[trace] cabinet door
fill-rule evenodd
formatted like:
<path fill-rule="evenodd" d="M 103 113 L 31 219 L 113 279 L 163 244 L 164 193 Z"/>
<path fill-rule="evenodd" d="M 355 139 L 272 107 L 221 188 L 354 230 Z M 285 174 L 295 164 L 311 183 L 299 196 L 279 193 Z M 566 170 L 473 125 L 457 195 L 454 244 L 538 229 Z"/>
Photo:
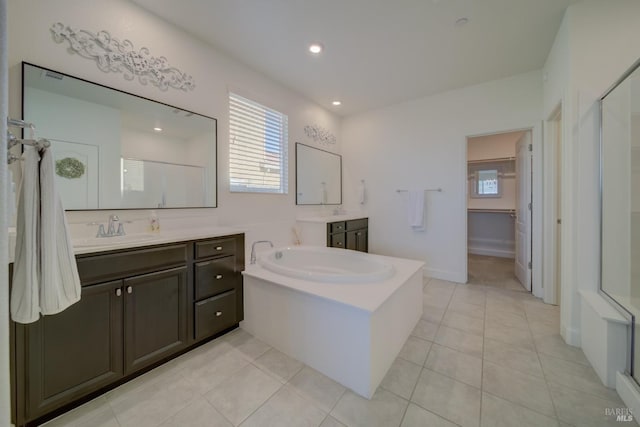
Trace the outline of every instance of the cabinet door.
<path fill-rule="evenodd" d="M 124 321 L 125 329 L 125 374 L 129 374 L 165 358 L 178 351 L 187 344 L 187 268 L 184 266 L 135 277 L 124 280 L 125 312 Z"/>
<path fill-rule="evenodd" d="M 111 383 L 123 376 L 122 354 L 122 311 L 123 307 L 122 280 L 96 285 L 83 287 L 80 301 L 59 314 L 43 317 L 35 323 L 19 327 L 24 328 L 24 334 L 27 347 L 25 373 L 27 404 L 25 410 L 27 420 L 31 420 Z"/>
<path fill-rule="evenodd" d="M 358 230 L 350 231 L 346 233 L 346 248 L 363 252 L 368 252 L 368 242 L 367 229 Z"/>

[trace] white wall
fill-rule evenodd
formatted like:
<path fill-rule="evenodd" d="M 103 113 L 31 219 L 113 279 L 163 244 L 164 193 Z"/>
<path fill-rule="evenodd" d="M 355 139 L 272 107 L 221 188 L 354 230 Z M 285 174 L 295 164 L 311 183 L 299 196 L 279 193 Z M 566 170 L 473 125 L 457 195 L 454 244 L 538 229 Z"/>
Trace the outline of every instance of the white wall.
<path fill-rule="evenodd" d="M 10 107 L 13 115 L 20 116 L 20 61 L 26 61 L 218 119 L 218 208 L 209 210 L 159 211 L 160 218 L 188 217 L 203 214 L 219 225 L 240 225 L 248 230 L 247 241 L 266 237 L 282 244 L 291 242 L 290 230 L 296 216 L 315 212 L 315 208 L 295 207 L 294 142 L 302 142 L 315 146 L 319 146 L 303 134 L 304 125 L 317 124 L 337 135 L 338 143 L 327 149 L 340 152 L 340 121 L 338 117 L 178 29 L 129 2 L 122 0 L 98 0 L 89 2 L 77 0 L 57 0 L 44 2 L 36 0 L 23 0 L 9 3 L 9 23 Z M 233 90 L 289 115 L 289 177 L 290 187 L 288 195 L 232 194 L 228 191 L 228 90 Z M 56 22 L 91 31 L 105 30 L 120 40 L 130 39 L 136 49 L 148 47 L 152 55 L 165 56 L 172 65 L 193 76 L 196 90 L 186 92 L 170 89 L 164 93 L 151 84 L 144 86 L 136 80 L 126 81 L 120 73 L 102 73 L 97 67 L 95 62 L 69 53 L 66 44 L 55 44 L 49 29 Z M 71 222 L 105 221 L 108 212 L 72 212 L 67 214 Z M 125 211 L 120 214 L 124 219 L 147 218 L 148 212 Z"/>
<path fill-rule="evenodd" d="M 598 99 L 640 55 L 638 45 L 629 41 L 640 38 L 640 27 L 637 20 L 640 15 L 640 3 L 636 0 L 618 0 L 614 2 L 599 0 L 586 0 L 572 6 L 567 10 L 564 20 L 544 69 L 547 78 L 544 88 L 545 118 L 549 116 L 559 101 L 563 102 L 563 128 L 564 132 L 562 193 L 566 195 L 562 208 L 563 216 L 563 232 L 562 239 L 563 251 L 561 311 L 561 331 L 566 341 L 577 346 L 580 342 L 580 299 L 577 293 L 580 289 L 597 291 L 599 279 L 599 194 L 596 190 L 599 186 Z"/>
<path fill-rule="evenodd" d="M 357 115 L 344 120 L 342 131 L 345 172 L 345 195 L 348 206 L 357 206 L 355 186 L 362 178 L 367 182 L 370 240 L 370 251 L 378 253 L 421 260 L 426 263 L 425 272 L 433 276 L 465 283 L 467 278 L 466 201 L 466 161 L 467 137 L 534 127 L 540 119 L 542 108 L 542 79 L 539 71 L 448 92 Z M 407 225 L 407 193 L 397 193 L 395 189 L 423 189 L 441 187 L 442 193 L 426 192 L 426 232 L 412 232 Z"/>
<path fill-rule="evenodd" d="M 467 161 L 493 159 L 500 158 L 515 157 L 516 153 L 515 147 L 517 142 L 522 136 L 522 132 L 509 132 L 503 133 L 480 136 L 469 138 L 467 149 Z"/>

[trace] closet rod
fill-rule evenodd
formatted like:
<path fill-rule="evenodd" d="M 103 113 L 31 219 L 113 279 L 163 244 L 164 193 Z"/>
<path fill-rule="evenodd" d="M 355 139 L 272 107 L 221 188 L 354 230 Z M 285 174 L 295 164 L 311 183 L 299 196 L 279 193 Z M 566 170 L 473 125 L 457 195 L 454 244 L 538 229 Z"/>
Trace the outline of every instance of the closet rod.
<path fill-rule="evenodd" d="M 426 191 L 442 192 L 442 188 L 435 188 L 433 189 L 425 189 L 422 191 L 428 192 Z M 399 193 L 407 192 L 410 190 L 402 189 L 397 189 L 396 192 Z"/>
<path fill-rule="evenodd" d="M 491 163 L 500 162 L 515 161 L 516 157 L 505 157 L 501 158 L 484 159 L 476 160 L 468 160 L 469 165 L 470 164 L 481 163 Z"/>

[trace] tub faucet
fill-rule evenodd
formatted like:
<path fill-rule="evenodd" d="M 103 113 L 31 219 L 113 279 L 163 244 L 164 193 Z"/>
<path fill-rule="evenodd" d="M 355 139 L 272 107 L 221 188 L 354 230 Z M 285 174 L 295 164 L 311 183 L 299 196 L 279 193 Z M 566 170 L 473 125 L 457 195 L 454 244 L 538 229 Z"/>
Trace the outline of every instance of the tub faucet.
<path fill-rule="evenodd" d="M 253 242 L 251 251 L 250 260 L 250 264 L 255 264 L 256 262 L 255 245 L 261 243 L 267 243 L 273 248 L 274 246 L 272 242 L 268 240 L 261 240 Z"/>

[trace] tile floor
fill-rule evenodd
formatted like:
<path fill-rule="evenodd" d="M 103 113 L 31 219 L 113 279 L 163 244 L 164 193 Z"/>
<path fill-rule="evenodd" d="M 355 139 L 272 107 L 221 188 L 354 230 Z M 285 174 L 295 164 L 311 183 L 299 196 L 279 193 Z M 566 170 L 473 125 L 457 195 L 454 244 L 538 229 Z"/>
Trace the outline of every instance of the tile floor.
<path fill-rule="evenodd" d="M 527 293 L 477 284 L 463 285 L 433 279 L 424 281 L 424 314 L 372 399 L 363 399 L 320 373 L 281 353 L 239 329 L 174 360 L 50 422 L 47 426 L 125 427 L 164 426 L 197 427 L 338 426 L 359 427 L 464 426 L 603 426 L 620 424 L 605 416 L 605 408 L 625 407 L 615 392 L 603 386 L 580 349 L 565 345 L 559 335 L 559 312 L 557 307 L 544 304 Z"/>
<path fill-rule="evenodd" d="M 479 284 L 494 288 L 517 291 L 527 291 L 514 275 L 515 264 L 515 260 L 511 258 L 506 258 L 468 254 L 468 282 L 471 284 Z"/>

